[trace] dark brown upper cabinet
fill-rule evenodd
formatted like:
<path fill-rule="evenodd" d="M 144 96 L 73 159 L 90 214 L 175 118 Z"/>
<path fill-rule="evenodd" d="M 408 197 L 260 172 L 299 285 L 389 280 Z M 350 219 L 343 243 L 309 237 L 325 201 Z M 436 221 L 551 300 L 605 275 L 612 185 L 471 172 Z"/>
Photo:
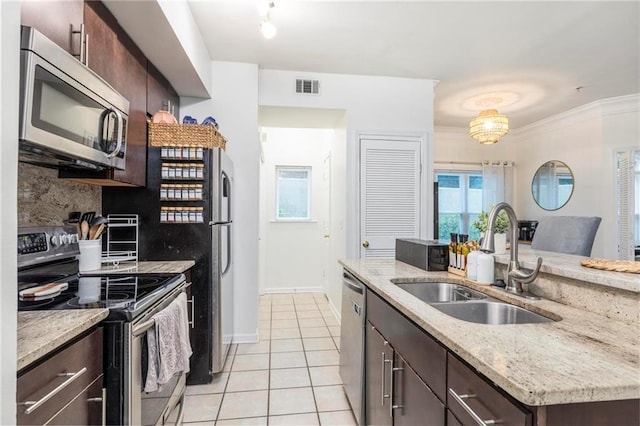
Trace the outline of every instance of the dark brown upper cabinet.
<path fill-rule="evenodd" d="M 79 55 L 81 47 L 81 33 L 72 33 L 72 31 L 80 31 L 83 23 L 84 3 L 82 0 L 49 0 L 47 1 L 25 1 L 20 3 L 21 15 L 21 24 L 35 28 L 68 52 L 74 55 Z"/>
<path fill-rule="evenodd" d="M 169 82 L 149 60 L 147 63 L 147 113 L 150 118 L 154 113 L 160 110 L 170 111 L 175 117 L 180 122 L 179 111 L 179 97 L 174 89 Z"/>

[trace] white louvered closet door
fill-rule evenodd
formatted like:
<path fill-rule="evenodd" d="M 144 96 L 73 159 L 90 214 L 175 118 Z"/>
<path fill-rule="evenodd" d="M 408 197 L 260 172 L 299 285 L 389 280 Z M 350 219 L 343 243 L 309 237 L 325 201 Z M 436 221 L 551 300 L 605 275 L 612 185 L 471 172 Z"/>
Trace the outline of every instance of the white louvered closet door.
<path fill-rule="evenodd" d="M 420 234 L 420 196 L 421 192 L 420 165 L 420 140 L 389 140 L 361 139 L 360 144 L 361 226 L 361 242 L 360 257 L 393 257 L 395 253 L 395 238 L 418 238 Z"/>

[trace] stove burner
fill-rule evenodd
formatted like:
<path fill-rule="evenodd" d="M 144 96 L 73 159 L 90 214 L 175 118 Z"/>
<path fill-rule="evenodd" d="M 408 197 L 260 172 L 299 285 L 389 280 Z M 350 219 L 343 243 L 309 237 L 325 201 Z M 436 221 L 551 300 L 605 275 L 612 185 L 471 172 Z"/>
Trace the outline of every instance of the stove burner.
<path fill-rule="evenodd" d="M 72 308 L 86 308 L 91 304 L 98 304 L 98 303 L 104 307 L 111 308 L 123 308 L 136 302 L 128 293 L 109 292 L 109 297 L 107 298 L 102 295 L 98 297 L 82 296 L 75 297 L 67 301 L 67 305 Z"/>

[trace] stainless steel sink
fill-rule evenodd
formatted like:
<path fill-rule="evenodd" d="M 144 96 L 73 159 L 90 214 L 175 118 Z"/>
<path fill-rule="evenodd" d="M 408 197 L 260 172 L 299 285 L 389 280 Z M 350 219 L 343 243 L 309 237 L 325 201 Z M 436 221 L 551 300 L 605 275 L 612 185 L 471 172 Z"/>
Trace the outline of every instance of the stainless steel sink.
<path fill-rule="evenodd" d="M 515 324 L 540 323 L 552 322 L 553 320 L 516 306 L 505 303 L 493 301 L 470 301 L 462 303 L 441 303 L 431 304 L 431 306 L 450 316 L 460 320 L 482 324 L 492 325 Z"/>
<path fill-rule="evenodd" d="M 487 299 L 487 296 L 479 292 L 470 289 L 461 285 L 441 282 L 417 282 L 413 283 L 400 283 L 395 285 L 427 303 L 435 303 L 463 301 Z"/>

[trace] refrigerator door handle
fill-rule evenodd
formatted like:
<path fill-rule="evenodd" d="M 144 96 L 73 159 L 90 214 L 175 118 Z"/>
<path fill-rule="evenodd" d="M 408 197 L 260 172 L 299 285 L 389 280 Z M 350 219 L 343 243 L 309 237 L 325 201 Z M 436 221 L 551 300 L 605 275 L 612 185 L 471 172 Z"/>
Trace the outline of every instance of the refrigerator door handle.
<path fill-rule="evenodd" d="M 222 276 L 225 276 L 226 274 L 229 270 L 231 266 L 232 252 L 232 246 L 231 239 L 232 241 L 232 236 L 231 232 L 232 232 L 231 222 L 230 222 L 220 226 L 227 226 L 228 228 L 227 243 L 227 263 L 222 271 Z"/>
<path fill-rule="evenodd" d="M 222 222 L 218 221 L 214 222 L 215 221 L 210 221 L 208 225 L 211 226 L 215 226 L 219 225 L 226 226 L 230 225 L 232 222 L 233 221 Z"/>

